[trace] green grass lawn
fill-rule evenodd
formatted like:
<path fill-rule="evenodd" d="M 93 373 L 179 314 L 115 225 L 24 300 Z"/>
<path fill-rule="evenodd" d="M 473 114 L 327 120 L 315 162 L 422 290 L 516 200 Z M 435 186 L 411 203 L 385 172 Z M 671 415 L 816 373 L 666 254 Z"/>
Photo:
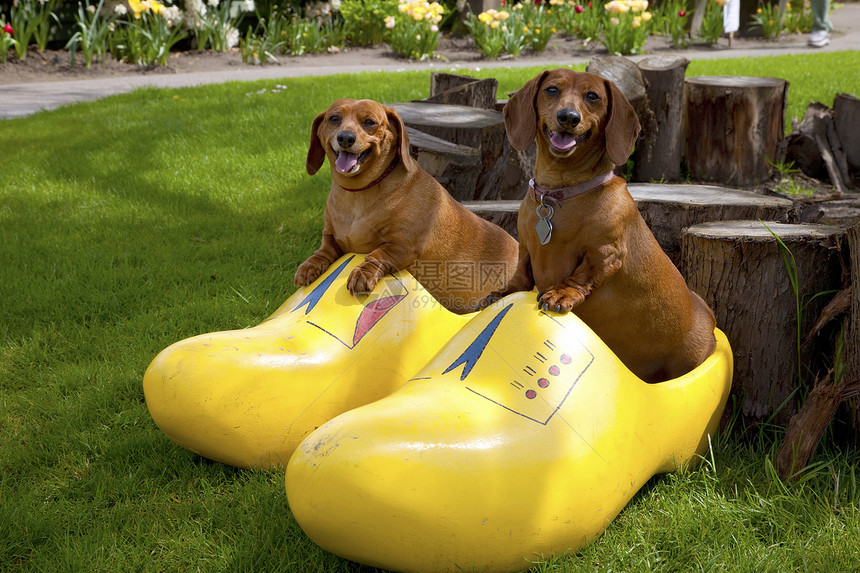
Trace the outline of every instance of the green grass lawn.
<path fill-rule="evenodd" d="M 180 90 L 145 90 L 0 123 L 0 425 L 0 571 L 370 571 L 318 549 L 291 519 L 281 472 L 242 471 L 202 459 L 170 443 L 153 424 L 144 402 L 140 379 L 150 360 L 165 346 L 198 333 L 255 326 L 291 294 L 294 269 L 318 245 L 324 201 L 331 181 L 326 168 L 312 178 L 304 170 L 310 122 L 335 98 L 358 97 L 394 102 L 427 96 L 429 71 L 238 83 Z M 538 563 L 535 571 L 851 571 L 860 568 L 860 497 L 857 456 L 828 445 L 800 484 L 780 483 L 769 462 L 781 432 L 772 430 L 746 442 L 721 437 L 715 444 L 712 460 L 689 472 L 652 479 L 596 543 L 579 554 Z M 790 80 L 788 116 L 802 114 L 811 99 L 831 104 L 835 92 L 860 93 L 860 55 L 856 52 L 742 60 L 693 61 L 688 75 L 769 75 Z M 500 94 L 521 86 L 538 68 L 484 70 L 478 75 L 498 77 Z M 255 92 L 284 84 L 285 92 Z"/>

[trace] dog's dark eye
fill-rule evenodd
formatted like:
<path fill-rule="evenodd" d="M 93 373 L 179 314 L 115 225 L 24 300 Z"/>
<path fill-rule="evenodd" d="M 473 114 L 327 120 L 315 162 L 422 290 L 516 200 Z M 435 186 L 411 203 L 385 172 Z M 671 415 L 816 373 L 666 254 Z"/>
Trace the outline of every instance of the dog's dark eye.
<path fill-rule="evenodd" d="M 364 121 L 364 126 L 368 128 L 371 128 L 376 126 L 377 124 L 373 119 L 369 118 Z"/>
<path fill-rule="evenodd" d="M 553 97 L 558 96 L 560 92 L 559 88 L 555 86 L 551 86 L 549 87 L 548 87 L 544 90 L 547 95 Z"/>
<path fill-rule="evenodd" d="M 585 99 L 589 102 L 596 102 L 600 100 L 600 96 L 595 92 L 588 92 L 585 97 Z"/>
<path fill-rule="evenodd" d="M 334 114 L 330 116 L 329 115 L 328 121 L 333 124 L 339 124 L 341 119 L 339 115 L 335 114 Z"/>

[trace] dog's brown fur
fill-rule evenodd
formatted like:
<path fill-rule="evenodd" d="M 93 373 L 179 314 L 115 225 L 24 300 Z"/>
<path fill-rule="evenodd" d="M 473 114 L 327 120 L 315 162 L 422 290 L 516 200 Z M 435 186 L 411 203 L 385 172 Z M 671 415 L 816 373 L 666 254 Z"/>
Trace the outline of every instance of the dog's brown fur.
<path fill-rule="evenodd" d="M 403 269 L 411 271 L 417 280 L 447 309 L 460 313 L 471 312 L 489 292 L 503 287 L 516 269 L 518 248 L 516 241 L 501 228 L 480 218 L 459 203 L 410 156 L 408 136 L 404 124 L 396 111 L 371 100 L 340 99 L 315 118 L 312 128 L 306 166 L 308 174 L 315 174 L 328 156 L 332 175 L 332 185 L 326 204 L 321 247 L 296 270 L 295 284 L 302 286 L 312 283 L 342 254 L 350 252 L 366 254 L 366 259 L 350 275 L 346 285 L 353 294 L 370 293 L 383 275 Z M 344 152 L 353 153 L 361 159 L 345 174 L 336 167 L 338 155 Z M 397 165 L 381 181 L 377 181 L 395 160 Z M 459 271 L 472 276 L 458 275 Z"/>
<path fill-rule="evenodd" d="M 549 244 L 541 245 L 535 230 L 538 202 L 530 191 L 523 201 L 517 218 L 520 247 L 518 267 L 510 283 L 494 297 L 538 286 L 541 308 L 565 312 L 573 311 L 589 325 L 628 367 L 641 379 L 652 382 L 678 377 L 702 363 L 715 349 L 715 317 L 701 297 L 690 291 L 678 270 L 664 253 L 640 215 L 623 179 L 616 176 L 603 185 L 556 205 L 552 220 L 553 230 Z M 626 162 L 640 129 L 634 109 L 613 83 L 593 74 L 562 69 L 543 72 L 518 90 L 503 109 L 508 138 L 515 149 L 524 150 L 536 139 L 537 149 L 535 180 L 540 189 L 557 189 L 588 181 Z M 576 144 L 567 150 L 550 144 L 551 133 L 566 133 L 576 138 Z M 579 117 L 577 124 L 569 118 L 574 110 Z"/>

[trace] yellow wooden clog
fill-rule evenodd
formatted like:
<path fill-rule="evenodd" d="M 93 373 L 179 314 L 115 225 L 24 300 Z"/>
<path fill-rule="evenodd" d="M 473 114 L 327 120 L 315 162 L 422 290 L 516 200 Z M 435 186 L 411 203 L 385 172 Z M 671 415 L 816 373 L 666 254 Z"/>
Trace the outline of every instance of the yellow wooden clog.
<path fill-rule="evenodd" d="M 708 448 L 708 437 L 715 432 L 731 386 L 732 356 L 725 335 L 717 330 L 717 351 L 698 368 L 679 379 L 649 385 L 636 378 L 577 316 L 540 313 L 533 293 L 516 293 L 492 305 L 473 318 L 409 383 L 390 396 L 337 417 L 311 434 L 299 447 L 287 466 L 286 487 L 290 508 L 307 535 L 324 549 L 357 562 L 398 571 L 520 571 L 538 558 L 577 550 L 598 537 L 649 477 L 695 461 Z"/>
<path fill-rule="evenodd" d="M 356 298 L 344 286 L 352 269 L 365 259 L 362 255 L 347 255 L 334 263 L 313 285 L 299 289 L 268 319 L 254 328 L 206 334 L 183 340 L 162 351 L 147 369 L 143 382 L 146 403 L 156 424 L 174 442 L 205 457 L 236 466 L 268 468 L 286 464 L 298 444 L 316 428 L 341 413 L 391 394 L 416 372 L 471 318 L 446 311 L 406 272 L 385 276 L 370 295 Z"/>

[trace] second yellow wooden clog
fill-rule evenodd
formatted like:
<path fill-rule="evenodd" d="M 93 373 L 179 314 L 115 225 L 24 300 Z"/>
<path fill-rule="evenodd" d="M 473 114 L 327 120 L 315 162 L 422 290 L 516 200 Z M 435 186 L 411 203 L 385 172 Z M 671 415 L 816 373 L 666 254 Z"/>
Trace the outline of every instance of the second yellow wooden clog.
<path fill-rule="evenodd" d="M 205 457 L 236 466 L 268 468 L 285 465 L 296 447 L 309 433 L 338 414 L 391 394 L 416 372 L 470 319 L 445 310 L 406 271 L 384 277 L 369 296 L 355 297 L 344 286 L 352 269 L 365 259 L 362 255 L 346 255 L 334 263 L 316 282 L 295 292 L 273 315 L 257 327 L 199 335 L 174 344 L 162 351 L 147 369 L 143 382 L 146 403 L 156 424 L 174 442 Z"/>
<path fill-rule="evenodd" d="M 517 293 L 495 303 L 474 317 L 409 383 L 392 395 L 339 416 L 312 433 L 301 445 L 287 466 L 286 489 L 291 510 L 306 534 L 321 547 L 348 559 L 387 569 L 420 572 L 469 571 L 507 572 L 527 569 L 534 560 L 579 549 L 599 536 L 645 482 L 654 475 L 694 462 L 707 448 L 728 397 L 732 375 L 732 356 L 726 337 L 717 330 L 717 350 L 701 366 L 681 378 L 651 385 L 636 378 L 588 327 L 572 314 L 540 313 L 533 293 Z"/>

